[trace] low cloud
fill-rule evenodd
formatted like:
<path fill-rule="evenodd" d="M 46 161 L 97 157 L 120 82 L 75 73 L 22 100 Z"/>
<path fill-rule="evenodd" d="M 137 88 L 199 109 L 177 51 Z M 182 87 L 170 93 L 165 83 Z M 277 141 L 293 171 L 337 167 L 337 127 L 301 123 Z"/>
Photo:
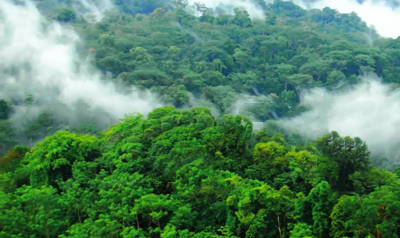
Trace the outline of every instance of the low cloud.
<path fill-rule="evenodd" d="M 49 111 L 56 118 L 63 118 L 72 123 L 87 121 L 91 118 L 98 124 L 109 125 L 128 113 L 137 112 L 146 115 L 157 107 L 163 106 L 157 96 L 147 91 L 139 91 L 132 87 L 129 93 L 121 93 L 116 84 L 79 58 L 76 49 L 76 45 L 80 40 L 77 34 L 71 29 L 54 22 L 48 22 L 40 14 L 32 3 L 28 2 L 23 6 L 17 6 L 7 1 L 0 1 L 0 98 L 13 100 L 20 103 L 11 119 L 17 126 L 22 127 L 25 122 L 32 120 L 42 111 Z M 27 95 L 32 95 L 37 101 L 33 106 L 28 108 L 22 104 Z"/>
<path fill-rule="evenodd" d="M 381 36 L 385 37 L 396 38 L 400 35 L 400 28 L 396 27 L 397 22 L 400 22 L 400 9 L 399 4 L 394 4 L 393 1 L 377 0 L 289 0 L 305 9 L 322 9 L 326 7 L 338 10 L 341 13 L 349 13 L 354 12 L 366 22 L 370 27 L 373 26 Z M 218 8 L 222 9 L 228 13 L 232 13 L 234 8 L 237 7 L 245 9 L 253 19 L 264 19 L 264 14 L 262 8 L 252 0 L 188 0 L 191 5 L 195 3 L 203 3 L 207 7 L 214 9 Z M 275 0 L 264 0 L 265 3 L 273 3 Z"/>
<path fill-rule="evenodd" d="M 381 36 L 385 37 L 396 38 L 400 35 L 400 29 L 396 25 L 400 20 L 400 8 L 396 5 L 384 0 L 312 0 L 314 1 L 306 0 L 294 0 L 293 2 L 304 8 L 311 8 L 322 9 L 326 7 L 338 10 L 341 13 L 348 13 L 355 12 L 361 18 L 370 26 L 373 26 Z"/>
<path fill-rule="evenodd" d="M 252 0 L 199 0 L 190 0 L 187 2 L 191 5 L 194 5 L 196 3 L 201 3 L 205 5 L 206 7 L 214 9 L 214 10 L 218 8 L 223 10 L 225 13 L 232 14 L 235 7 L 236 8 L 241 8 L 246 10 L 249 14 L 251 18 L 256 19 L 262 19 L 264 18 L 264 14 L 262 8 Z"/>
<path fill-rule="evenodd" d="M 371 76 L 365 78 L 361 83 L 346 91 L 340 92 L 329 92 L 322 88 L 317 88 L 304 95 L 303 101 L 304 105 L 309 106 L 311 110 L 291 119 L 285 119 L 278 121 L 278 124 L 285 128 L 310 138 L 317 138 L 331 131 L 336 131 L 343 136 L 359 137 L 363 140 L 367 142 L 369 148 L 373 155 L 380 156 L 387 156 L 388 159 L 399 159 L 400 133 L 400 114 L 396 113 L 400 110 L 400 92 L 383 83 L 375 77 Z"/>
<path fill-rule="evenodd" d="M 92 0 L 78 0 L 77 2 L 72 5 L 74 9 L 79 15 L 83 16 L 86 21 L 91 22 L 98 22 L 102 20 L 106 12 L 114 7 L 114 4 L 110 1 L 112 0 L 102 0 L 98 1 Z"/>

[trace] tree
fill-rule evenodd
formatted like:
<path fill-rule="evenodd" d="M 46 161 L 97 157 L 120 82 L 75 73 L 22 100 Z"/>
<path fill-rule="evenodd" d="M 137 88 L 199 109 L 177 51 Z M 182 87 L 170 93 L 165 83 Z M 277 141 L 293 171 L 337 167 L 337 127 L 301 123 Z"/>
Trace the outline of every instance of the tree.
<path fill-rule="evenodd" d="M 6 120 L 10 117 L 14 110 L 12 106 L 9 101 L 4 100 L 0 100 L 0 120 Z"/>
<path fill-rule="evenodd" d="M 345 192 L 353 190 L 351 183 L 349 180 L 350 175 L 357 171 L 365 171 L 370 169 L 370 162 L 369 157 L 370 153 L 366 144 L 360 138 L 356 137 L 354 139 L 349 137 L 342 138 L 337 132 L 334 131 L 330 133 L 317 140 L 318 145 L 321 149 L 322 153 L 333 161 L 338 164 L 339 168 L 339 174 L 336 186 L 340 191 Z"/>
<path fill-rule="evenodd" d="M 399 169 L 393 173 L 382 168 L 394 169 L 396 161 L 392 158 L 374 160 L 375 168 L 369 164 L 369 153 L 366 144 L 358 138 L 340 137 L 335 131 L 316 140 L 303 137 L 277 125 L 276 118 L 293 117 L 309 109 L 300 104 L 301 89 L 324 87 L 331 91 L 344 82 L 340 89 L 351 89 L 363 72 L 376 73 L 393 90 L 398 89 L 400 69 L 400 39 L 382 39 L 355 14 L 342 14 L 330 8 L 305 10 L 291 2 L 279 0 L 269 4 L 262 0 L 253 0 L 266 15 L 266 20 L 252 20 L 246 11 L 237 8 L 231 15 L 218 7 L 214 12 L 200 4 L 189 6 L 187 0 L 116 0 L 114 10 L 105 12 L 100 23 L 88 22 L 66 9 L 75 8 L 76 0 L 42 0 L 37 5 L 42 14 L 72 28 L 76 30 L 81 40 L 75 49 L 88 49 L 96 55 L 93 63 L 101 72 L 116 78 L 127 88 L 150 89 L 167 106 L 156 109 L 147 115 L 129 114 L 103 132 L 88 120 L 70 128 L 65 127 L 66 120 L 47 112 L 42 113 L 30 123 L 14 128 L 13 108 L 37 106 L 41 108 L 48 106 L 25 92 L 26 87 L 10 88 L 6 79 L 0 105 L 0 148 L 4 155 L 0 160 L 0 237 L 156 237 L 175 238 L 262 237 L 291 238 L 399 237 Z M 6 65 L 1 69 L 6 78 L 17 78 L 20 83 L 25 71 L 35 77 L 35 69 Z M 15 146 L 22 131 L 33 141 L 42 140 L 31 148 Z M 250 117 L 268 121 L 260 132 L 255 133 Z M 238 113 L 250 116 L 236 115 L 237 103 L 242 103 L 241 96 L 259 103 L 247 103 Z M 86 58 L 85 50 L 76 54 Z M 195 7 L 203 13 L 197 17 Z M 62 128 L 69 130 L 52 133 Z M 210 107 L 192 107 L 205 104 Z"/>
<path fill-rule="evenodd" d="M 33 187 L 47 186 L 50 185 L 58 188 L 58 181 L 65 181 L 72 177 L 72 166 L 77 161 L 87 161 L 94 160 L 99 154 L 98 148 L 96 148 L 96 138 L 88 135 L 78 135 L 67 132 L 58 132 L 54 135 L 46 138 L 43 142 L 37 143 L 35 147 L 32 148 L 31 152 L 26 155 L 24 159 L 28 164 L 27 166 L 31 169 L 32 175 L 30 179 Z"/>
<path fill-rule="evenodd" d="M 9 149 L 14 146 L 17 145 L 18 141 L 16 137 L 16 129 L 13 124 L 9 121 L 4 120 L 0 120 L 0 151 L 1 155 L 4 155 L 8 150 Z"/>
<path fill-rule="evenodd" d="M 51 113 L 45 112 L 39 114 L 38 118 L 27 126 L 25 130 L 25 134 L 31 141 L 34 140 L 45 137 L 47 134 L 48 130 L 47 129 L 55 122 L 53 122 Z"/>
<path fill-rule="evenodd" d="M 335 206 L 331 214 L 332 222 L 331 236 L 335 238 L 346 236 L 351 237 L 357 235 L 369 235 L 377 237 L 398 237 L 398 227 L 395 225 L 399 220 L 400 215 L 398 211 L 399 203 L 396 197 L 399 191 L 399 185 L 395 185 L 393 186 L 385 186 L 376 188 L 376 190 L 366 197 L 360 197 L 359 195 L 349 196 L 343 196 Z"/>
<path fill-rule="evenodd" d="M 252 23 L 250 18 L 248 12 L 245 10 L 242 11 L 237 8 L 235 8 L 234 11 L 235 15 L 233 19 L 232 24 L 235 24 L 243 28 L 245 28 L 252 27 Z"/>
<path fill-rule="evenodd" d="M 315 238 L 312 233 L 311 226 L 310 226 L 305 223 L 297 223 L 294 227 L 294 228 L 290 233 L 290 238 Z"/>
<path fill-rule="evenodd" d="M 2 202 L 0 208 L 1 213 L 0 220 L 1 234 L 5 236 L 21 236 L 28 237 L 32 234 L 47 237 L 56 237 L 68 228 L 68 220 L 66 220 L 63 212 L 66 208 L 59 194 L 57 194 L 57 190 L 51 187 L 45 187 L 34 188 L 30 186 L 25 186 L 20 188 L 13 194 L 0 191 L 0 195 Z M 14 224 L 18 223 L 18 229 Z"/>
<path fill-rule="evenodd" d="M 316 187 L 312 189 L 307 197 L 307 201 L 311 206 L 312 211 L 313 227 L 313 232 L 316 236 L 321 238 L 329 236 L 329 232 L 330 224 L 329 216 L 335 202 L 333 192 L 330 187 L 329 183 L 324 181 L 324 182 L 319 183 Z"/>
<path fill-rule="evenodd" d="M 56 18 L 58 21 L 62 22 L 67 23 L 75 21 L 77 17 L 76 18 L 76 13 L 72 10 L 68 8 L 63 8 L 58 14 Z"/>

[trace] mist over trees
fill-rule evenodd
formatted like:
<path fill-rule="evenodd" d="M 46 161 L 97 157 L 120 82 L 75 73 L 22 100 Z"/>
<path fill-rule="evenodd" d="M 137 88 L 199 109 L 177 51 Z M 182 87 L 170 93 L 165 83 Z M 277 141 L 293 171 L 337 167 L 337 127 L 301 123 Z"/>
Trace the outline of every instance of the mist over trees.
<path fill-rule="evenodd" d="M 49 21 L 56 21 L 60 26 L 77 32 L 81 39 L 77 44 L 77 56 L 103 74 L 99 82 L 113 84 L 117 92 L 128 96 L 132 86 L 141 94 L 147 90 L 166 106 L 155 108 L 148 115 L 133 108 L 118 122 L 110 118 L 114 109 L 97 107 L 89 112 L 88 102 L 80 101 L 70 107 L 46 94 L 31 95 L 22 83 L 19 91 L 6 89 L 8 81 L 3 80 L 0 96 L 0 237 L 9 237 L 242 237 L 291 238 L 400 237 L 400 199 L 397 138 L 385 137 L 387 148 L 378 151 L 375 144 L 369 145 L 367 139 L 328 130 L 317 138 L 307 137 L 284 126 L 279 119 L 295 118 L 313 109 L 305 100 L 315 88 L 322 88 L 332 96 L 353 92 L 371 73 L 380 78 L 383 89 L 378 93 L 395 95 L 400 85 L 400 39 L 382 38 L 354 13 L 342 14 L 331 8 L 306 10 L 290 2 L 277 0 L 272 3 L 257 1 L 265 18 L 253 18 L 245 9 L 209 8 L 199 3 L 192 5 L 183 0 L 168 1 L 154 0 L 79 1 L 44 0 L 34 2 L 39 12 Z M 19 77 L 29 66 L 23 68 L 1 66 L 2 75 Z M 261 130 L 254 130 L 253 121 L 268 121 Z M 378 127 L 386 122 L 382 115 L 371 127 Z M 113 104 L 115 111 L 121 112 L 121 105 Z M 26 119 L 21 116 L 30 112 L 32 116 Z M 380 88 L 371 84 L 373 92 Z M 151 103 L 147 107 L 159 104 Z"/>

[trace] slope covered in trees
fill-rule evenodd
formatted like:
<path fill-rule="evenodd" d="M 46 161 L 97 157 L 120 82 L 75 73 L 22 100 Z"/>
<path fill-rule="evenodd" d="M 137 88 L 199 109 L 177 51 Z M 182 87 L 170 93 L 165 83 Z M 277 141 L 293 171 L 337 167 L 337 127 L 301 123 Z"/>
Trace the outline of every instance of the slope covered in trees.
<path fill-rule="evenodd" d="M 237 237 L 368 237 L 398 237 L 399 230 L 396 224 L 400 221 L 398 194 L 400 182 L 396 174 L 372 167 L 369 162 L 369 153 L 366 144 L 359 138 L 341 137 L 335 131 L 303 147 L 290 145 L 282 135 L 271 136 L 263 130 L 253 136 L 252 124 L 246 117 L 229 115 L 215 119 L 208 108 L 197 108 L 179 111 L 171 107 L 155 109 L 146 119 L 139 115 L 130 115 L 97 137 L 66 132 L 58 132 L 30 149 L 21 146 L 13 148 L 5 157 L 7 162 L 2 165 L 4 173 L 1 179 L 1 208 L 0 224 L 2 237 Z"/>
<path fill-rule="evenodd" d="M 40 1 L 37 6 L 49 17 L 67 25 L 72 25 L 80 34 L 83 39 L 80 49 L 82 57 L 87 57 L 88 49 L 95 50 L 95 65 L 105 73 L 111 73 L 115 79 L 122 83 L 150 89 L 159 94 L 164 102 L 179 107 L 192 106 L 202 100 L 201 106 L 213 106 L 221 114 L 232 113 L 232 105 L 240 94 L 256 96 L 258 101 L 265 103 L 261 108 L 254 106 L 249 108 L 248 116 L 262 121 L 296 115 L 306 109 L 299 104 L 303 89 L 321 86 L 333 91 L 340 85 L 344 87 L 358 82 L 361 75 L 370 72 L 375 73 L 387 83 L 392 83 L 396 89 L 398 83 L 398 40 L 379 38 L 356 14 L 341 14 L 329 8 L 307 11 L 289 2 L 276 1 L 272 4 L 264 5 L 267 20 L 251 20 L 247 12 L 237 9 L 233 15 L 222 14 L 215 16 L 211 10 L 198 6 L 201 13 L 193 13 L 185 9 L 185 1 L 177 1 L 174 5 L 161 1 L 122 1 L 116 3 L 118 7 L 106 14 L 103 20 L 95 24 L 89 23 L 80 16 L 72 13 L 67 2 L 57 2 L 53 8 L 42 6 L 52 1 Z M 43 120 L 33 121 L 24 127 L 23 136 L 36 140 L 65 127 L 59 127 L 60 122 L 49 123 L 48 114 L 42 114 Z M 83 125 L 84 130 L 97 131 L 92 127 Z M 125 6 L 129 6 L 137 10 L 128 11 Z M 9 144 L 16 140 L 8 139 L 4 144 Z M 11 108 L 17 104 L 10 99 Z M 49 131 L 38 128 L 54 128 Z M 13 138 L 11 131 L 7 137 Z"/>
<path fill-rule="evenodd" d="M 87 57 L 87 49 L 96 50 L 94 65 L 126 86 L 132 85 L 157 92 L 165 103 L 175 105 L 156 109 L 146 118 L 138 114 L 128 115 L 118 124 L 103 131 L 91 124 L 83 124 L 78 128 L 65 128 L 47 112 L 42 112 L 37 119 L 26 125 L 23 132 L 29 140 L 46 138 L 30 148 L 19 145 L 10 117 L 18 104 L 32 105 L 35 100 L 29 95 L 24 102 L 16 102 L 11 98 L 0 101 L 1 151 L 5 155 L 0 158 L 0 201 L 0 237 L 282 237 L 298 238 L 311 237 L 398 237 L 400 217 L 398 198 L 400 194 L 399 171 L 392 167 L 392 172 L 375 167 L 366 143 L 360 138 L 351 138 L 333 131 L 314 141 L 286 134 L 272 124 L 255 134 L 250 118 L 265 120 L 294 116 L 308 109 L 299 104 L 303 92 L 314 87 L 324 87 L 330 90 L 341 90 L 356 84 L 365 73 L 374 73 L 395 88 L 399 85 L 399 39 L 382 39 L 355 14 L 341 14 L 331 9 L 306 11 L 289 2 L 279 1 L 262 5 L 266 15 L 266 20 L 252 20 L 246 11 L 236 9 L 234 14 L 215 13 L 197 4 L 197 12 L 189 12 L 184 1 L 115 1 L 117 9 L 111 9 L 100 22 L 91 23 L 72 10 L 74 1 L 47 1 L 37 1 L 38 9 L 48 17 L 77 30 L 83 39 L 79 46 L 83 57 Z M 231 115 L 237 96 L 251 95 L 261 102 L 246 111 L 248 117 Z M 214 106 L 222 117 L 213 116 L 209 107 L 182 109 L 200 104 Z"/>

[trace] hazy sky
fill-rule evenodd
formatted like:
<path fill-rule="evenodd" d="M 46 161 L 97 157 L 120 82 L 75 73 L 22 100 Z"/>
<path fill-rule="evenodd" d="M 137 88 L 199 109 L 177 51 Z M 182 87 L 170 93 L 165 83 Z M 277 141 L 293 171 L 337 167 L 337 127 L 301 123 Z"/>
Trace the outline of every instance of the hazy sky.
<path fill-rule="evenodd" d="M 381 36 L 396 38 L 400 35 L 400 28 L 395 25 L 400 21 L 400 7 L 394 10 L 385 4 L 383 0 L 366 0 L 363 4 L 359 4 L 356 0 L 321 0 L 311 4 L 312 8 L 322 9 L 325 7 L 329 7 L 337 10 L 342 13 L 348 13 L 355 12 L 369 25 L 374 25 Z M 202 2 L 207 6 L 213 8 L 223 5 L 239 6 L 245 8 L 253 18 L 263 18 L 263 13 L 260 7 L 255 5 L 251 0 L 188 0 L 192 4 L 195 2 Z M 300 0 L 292 1 L 304 8 L 307 6 Z M 273 2 L 273 0 L 265 0 L 265 2 Z"/>
<path fill-rule="evenodd" d="M 400 8 L 394 9 L 390 8 L 384 1 L 380 1 L 366 0 L 363 4 L 359 4 L 356 0 L 322 0 L 318 1 L 311 6 L 314 8 L 322 9 L 325 7 L 329 7 L 337 10 L 342 13 L 347 13 L 356 12 L 369 26 L 373 25 L 377 30 L 380 35 L 386 37 L 397 38 L 400 34 L 400 28 L 395 26 L 400 22 Z M 295 0 L 296 4 L 301 0 Z"/>

